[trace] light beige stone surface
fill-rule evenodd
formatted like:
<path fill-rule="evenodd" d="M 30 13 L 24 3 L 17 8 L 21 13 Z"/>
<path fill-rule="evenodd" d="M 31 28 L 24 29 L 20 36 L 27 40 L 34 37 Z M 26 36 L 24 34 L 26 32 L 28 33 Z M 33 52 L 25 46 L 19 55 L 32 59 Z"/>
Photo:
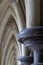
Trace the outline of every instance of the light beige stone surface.
<path fill-rule="evenodd" d="M 38 26 L 40 25 L 40 0 L 25 0 L 25 4 L 26 12 L 26 27 L 28 28 Z"/>
<path fill-rule="evenodd" d="M 25 54 L 25 49 L 23 44 L 21 45 L 18 41 L 17 36 L 19 32 L 26 28 L 32 27 L 33 26 L 38 25 L 41 23 L 39 21 L 41 20 L 39 19 L 40 17 L 39 11 L 40 13 L 39 9 L 41 9 L 39 7 L 40 3 L 39 5 L 39 0 L 29 0 L 31 1 L 27 0 L 15 0 L 15 2 L 11 2 L 8 0 L 2 0 L 2 2 L 0 4 L 0 65 L 16 65 L 17 62 L 17 65 L 18 65 L 21 63 L 17 61 L 18 57 L 20 56 L 24 56 Z M 32 2 L 34 1 L 37 3 Z"/>

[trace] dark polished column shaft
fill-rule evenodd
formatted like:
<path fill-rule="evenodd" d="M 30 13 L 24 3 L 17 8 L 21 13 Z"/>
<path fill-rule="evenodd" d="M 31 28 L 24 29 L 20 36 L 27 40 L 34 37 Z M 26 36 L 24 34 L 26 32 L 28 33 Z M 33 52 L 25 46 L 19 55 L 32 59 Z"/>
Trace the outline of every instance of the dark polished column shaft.
<path fill-rule="evenodd" d="M 32 51 L 33 50 L 34 59 L 32 60 L 34 61 L 33 64 L 31 63 L 33 65 L 43 65 L 43 0 L 25 0 L 26 10 L 26 28 L 28 28 L 22 31 L 18 34 L 18 40 L 19 42 L 24 44 L 25 48 L 29 49 L 29 47 Z M 28 63 L 28 65 L 29 65 L 29 64 Z"/>
<path fill-rule="evenodd" d="M 24 43 L 25 47 L 29 49 L 29 48 L 33 50 L 34 54 L 34 63 L 31 65 L 43 65 L 43 26 L 38 26 L 40 27 L 35 27 L 26 29 L 20 32 L 18 36 L 18 38 L 19 42 L 20 42 Z"/>
<path fill-rule="evenodd" d="M 31 64 L 33 61 L 32 57 L 33 58 L 32 56 L 22 56 L 17 60 L 21 61 L 21 65 L 31 65 Z"/>

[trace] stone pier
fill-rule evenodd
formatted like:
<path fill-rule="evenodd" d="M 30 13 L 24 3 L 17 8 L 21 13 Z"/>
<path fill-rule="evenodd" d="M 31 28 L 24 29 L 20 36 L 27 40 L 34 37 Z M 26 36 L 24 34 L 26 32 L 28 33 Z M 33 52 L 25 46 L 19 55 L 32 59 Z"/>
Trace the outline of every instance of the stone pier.
<path fill-rule="evenodd" d="M 23 31 L 20 32 L 18 35 L 18 40 L 20 43 L 23 43 L 25 47 L 26 50 L 28 49 L 28 50 L 31 49 L 33 51 L 31 55 L 31 51 L 30 51 L 30 54 L 29 51 L 28 52 L 26 51 L 26 53 L 29 53 L 29 54 L 26 55 L 25 53 L 25 56 L 24 57 L 21 57 L 21 59 L 19 59 L 21 62 L 22 65 L 25 65 L 25 63 L 22 64 L 22 62 L 26 62 L 26 65 L 43 65 L 43 12 L 42 11 L 43 11 L 43 6 L 42 6 L 43 5 L 43 0 L 25 0 L 25 6 L 26 8 L 25 9 L 26 9 L 26 29 L 23 30 Z M 27 60 L 25 60 L 26 58 Z M 22 59 L 23 61 L 21 61 Z M 31 60 L 32 60 L 32 63 Z M 41 4 L 42 3 L 42 4 Z M 24 59 L 24 60 L 23 59 Z M 29 61 L 28 61 L 29 60 Z"/>

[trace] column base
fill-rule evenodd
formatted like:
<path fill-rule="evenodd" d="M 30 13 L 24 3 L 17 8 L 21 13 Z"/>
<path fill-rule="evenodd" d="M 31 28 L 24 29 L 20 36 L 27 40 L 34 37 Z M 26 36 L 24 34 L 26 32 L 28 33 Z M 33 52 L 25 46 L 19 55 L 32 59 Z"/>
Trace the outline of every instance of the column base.
<path fill-rule="evenodd" d="M 21 65 L 32 65 L 28 62 L 22 62 Z"/>
<path fill-rule="evenodd" d="M 43 63 L 36 63 L 34 64 L 30 64 L 33 65 L 43 65 Z"/>
<path fill-rule="evenodd" d="M 21 65 L 31 65 L 33 62 L 33 57 L 29 56 L 22 56 L 17 60 L 21 61 Z"/>

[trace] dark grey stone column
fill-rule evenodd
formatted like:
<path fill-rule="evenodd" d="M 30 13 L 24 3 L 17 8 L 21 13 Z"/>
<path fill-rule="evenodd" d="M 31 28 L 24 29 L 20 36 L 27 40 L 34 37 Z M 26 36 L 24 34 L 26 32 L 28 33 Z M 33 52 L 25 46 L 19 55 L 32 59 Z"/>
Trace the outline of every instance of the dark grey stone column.
<path fill-rule="evenodd" d="M 33 61 L 32 57 L 33 58 L 32 56 L 21 56 L 18 60 L 22 61 L 21 62 L 21 65 L 31 65 L 31 64 Z"/>
<path fill-rule="evenodd" d="M 43 26 L 41 27 L 40 25 L 39 27 L 29 28 L 24 30 L 19 33 L 18 38 L 19 42 L 25 43 L 24 44 L 25 48 L 28 48 L 29 50 L 29 48 L 33 50 L 34 57 L 33 61 L 34 59 L 34 63 L 31 65 L 43 65 Z"/>
<path fill-rule="evenodd" d="M 30 65 L 28 64 L 31 63 L 29 64 L 36 65 L 43 65 L 43 0 L 25 0 L 26 10 L 26 29 L 22 31 L 18 34 L 18 41 L 24 44 L 25 48 L 33 50 L 33 56 L 32 60 L 33 58 L 33 63 L 28 62 L 30 63 L 28 63 L 27 65 Z M 25 60 L 25 62 L 26 62 L 26 61 Z"/>

